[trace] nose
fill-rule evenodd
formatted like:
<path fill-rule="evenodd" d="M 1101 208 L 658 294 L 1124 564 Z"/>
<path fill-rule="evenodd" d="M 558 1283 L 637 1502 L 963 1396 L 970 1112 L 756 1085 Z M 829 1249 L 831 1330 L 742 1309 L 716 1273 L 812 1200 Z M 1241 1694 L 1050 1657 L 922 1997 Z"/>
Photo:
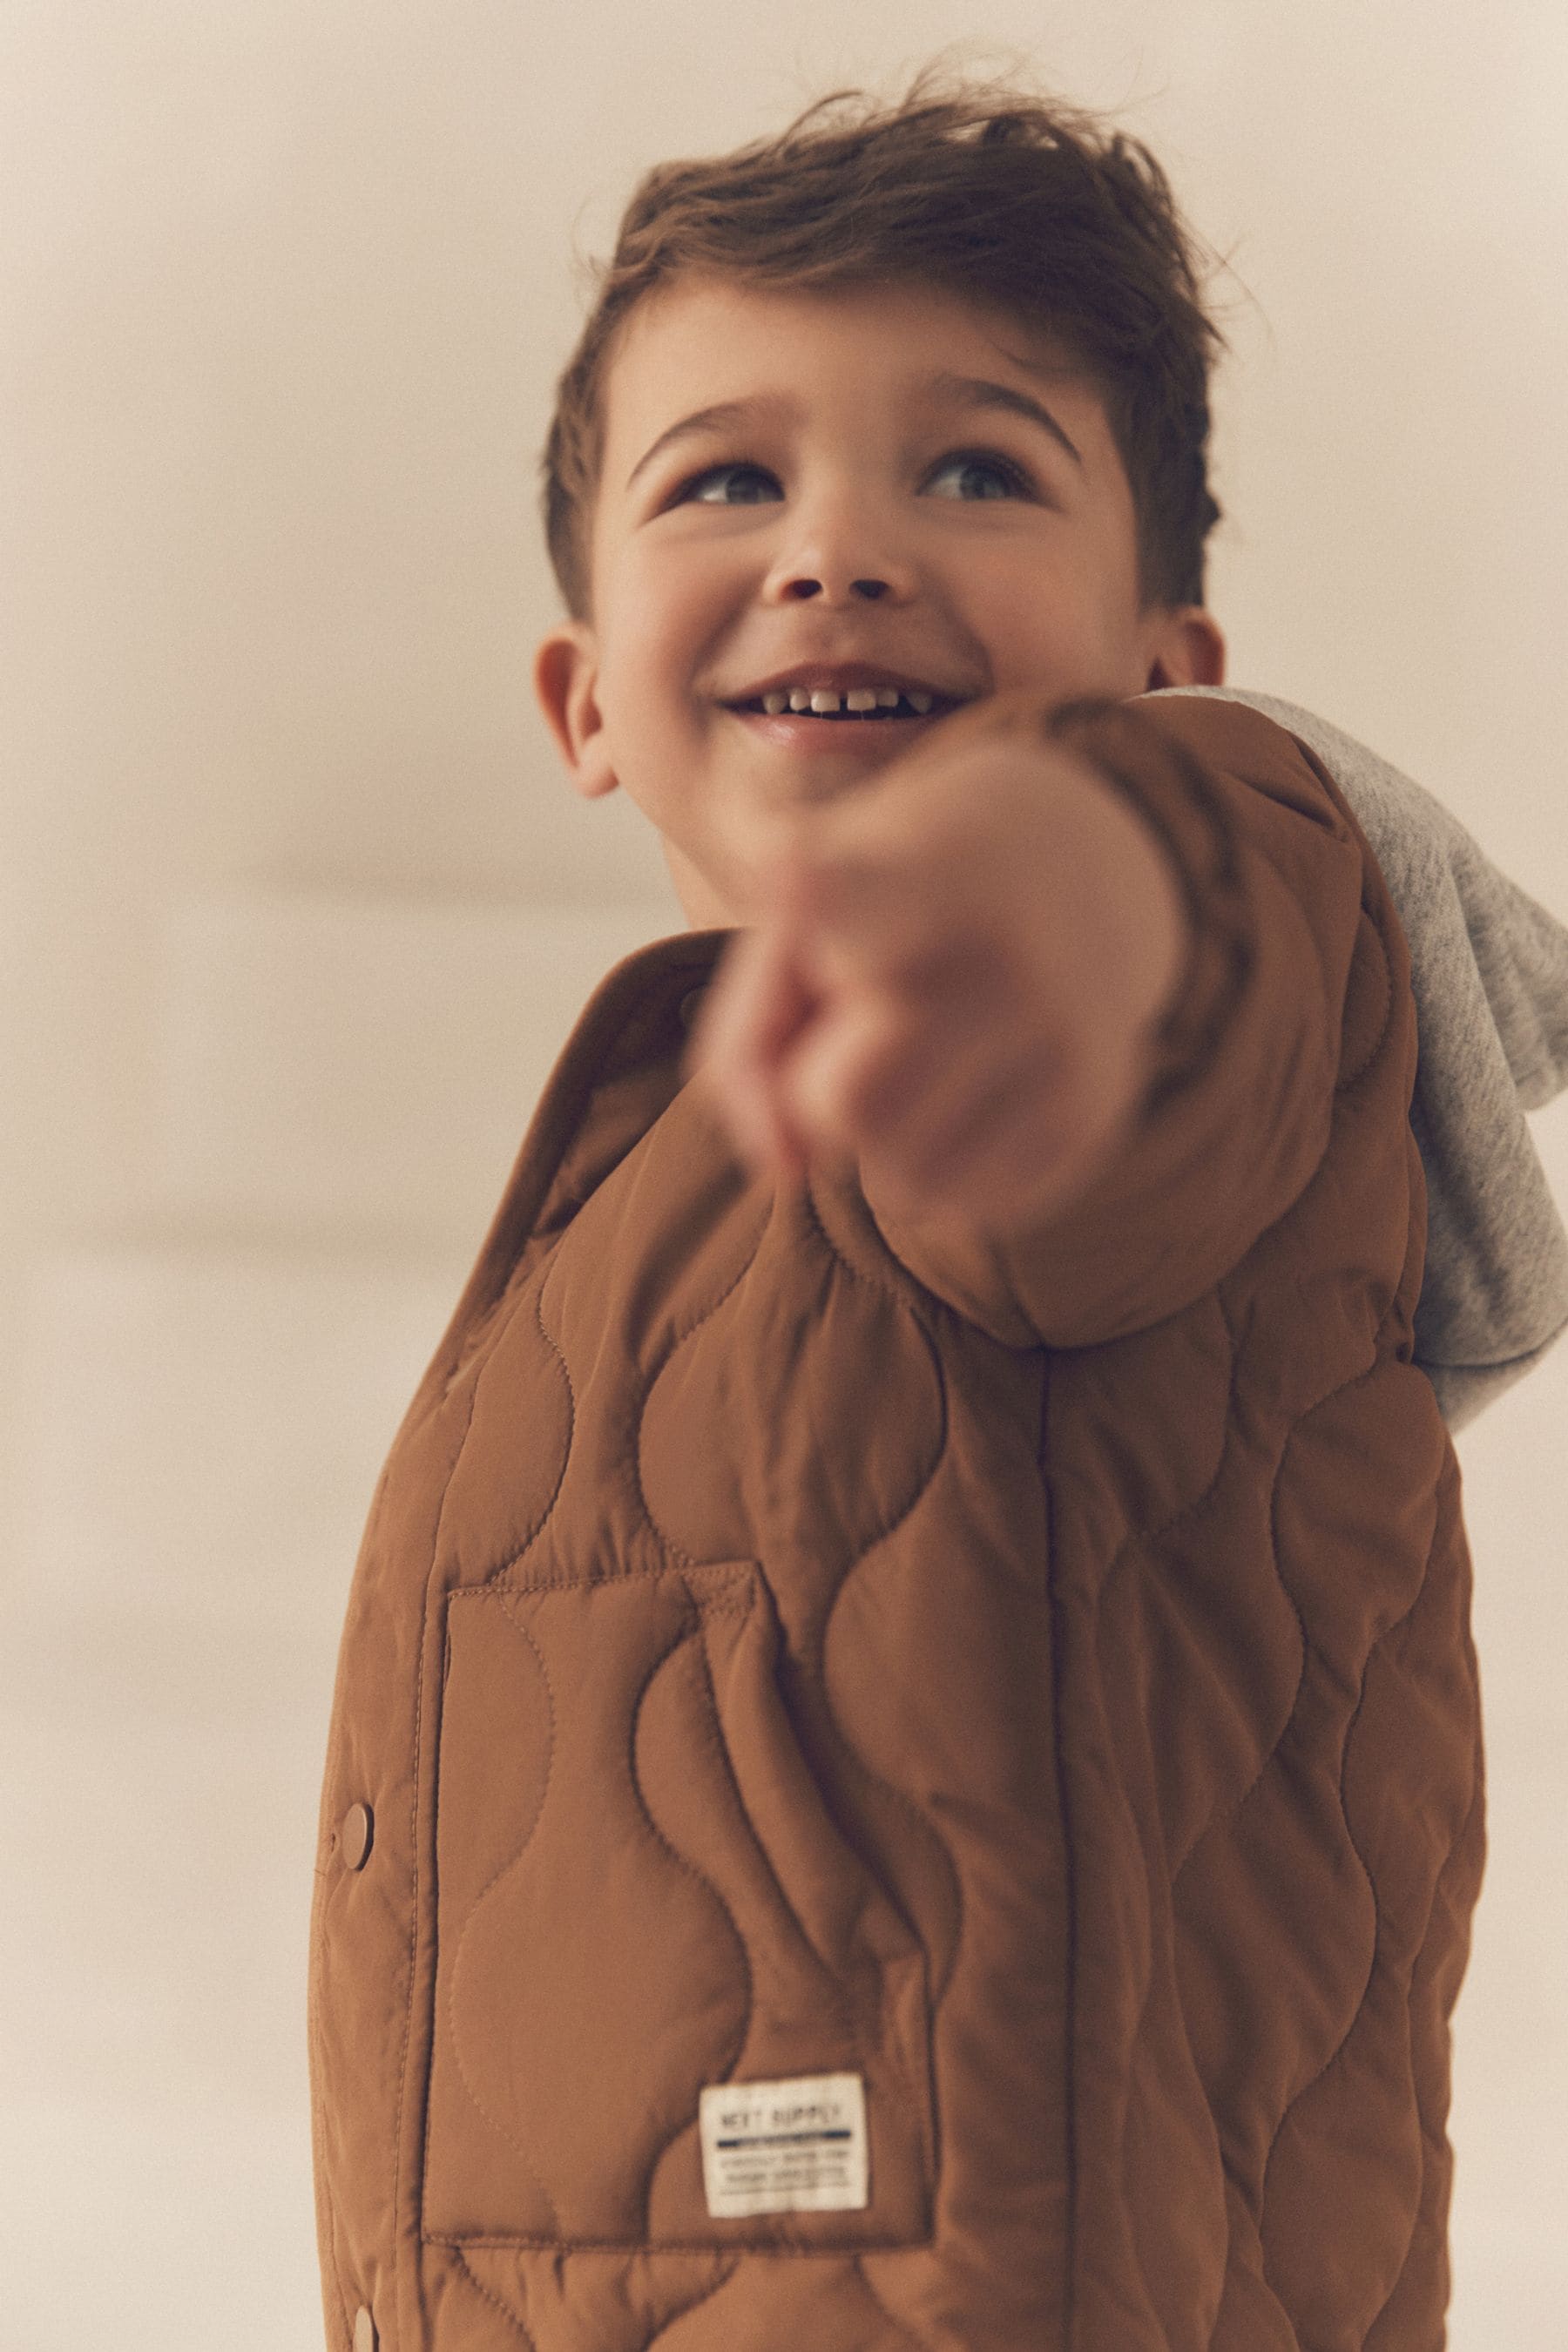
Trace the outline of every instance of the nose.
<path fill-rule="evenodd" d="M 772 600 L 795 602 L 816 599 L 831 605 L 889 599 L 901 602 L 915 593 L 913 551 L 888 544 L 893 523 L 854 497 L 823 499 L 795 516 L 796 528 L 770 574 L 766 593 Z"/>

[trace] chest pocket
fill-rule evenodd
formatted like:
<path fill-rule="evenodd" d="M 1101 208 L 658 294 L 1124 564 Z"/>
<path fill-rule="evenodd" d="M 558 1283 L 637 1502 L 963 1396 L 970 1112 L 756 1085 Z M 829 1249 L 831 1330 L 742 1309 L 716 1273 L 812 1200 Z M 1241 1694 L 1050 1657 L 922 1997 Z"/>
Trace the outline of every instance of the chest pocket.
<path fill-rule="evenodd" d="M 861 2247 L 928 2236 L 931 2173 L 929 1988 L 925 1954 L 894 1904 L 832 1824 L 793 1727 L 779 1684 L 780 1628 L 765 1580 L 747 1561 L 559 1585 L 496 1582 L 449 1595 L 437 1799 L 437 1961 L 424 2194 L 424 2234 L 544 2245 Z M 866 2201 L 835 2210 L 710 2210 L 699 2123 L 704 2088 L 858 2076 L 864 2094 Z M 757 2175 L 763 2205 L 792 2198 L 800 2172 L 763 2156 Z"/>

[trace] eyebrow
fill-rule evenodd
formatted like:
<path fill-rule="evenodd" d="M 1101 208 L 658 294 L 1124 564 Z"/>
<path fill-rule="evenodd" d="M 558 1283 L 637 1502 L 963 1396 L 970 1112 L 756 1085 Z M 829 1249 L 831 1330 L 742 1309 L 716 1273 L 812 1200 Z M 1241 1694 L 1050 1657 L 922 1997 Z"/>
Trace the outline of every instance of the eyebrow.
<path fill-rule="evenodd" d="M 931 397 L 972 409 L 991 409 L 1016 415 L 1037 425 L 1055 439 L 1082 469 L 1083 457 L 1050 410 L 1036 397 L 1013 386 L 995 381 L 944 372 L 931 379 L 926 389 Z"/>
<path fill-rule="evenodd" d="M 928 379 L 922 389 L 927 404 L 1008 413 L 1036 424 L 1058 442 L 1082 469 L 1082 456 L 1052 413 L 1036 397 L 1010 385 L 988 379 L 944 372 Z M 646 451 L 627 478 L 627 491 L 655 457 L 676 443 L 710 432 L 742 426 L 766 413 L 777 413 L 785 404 L 771 398 L 718 403 L 693 413 L 666 429 Z"/>

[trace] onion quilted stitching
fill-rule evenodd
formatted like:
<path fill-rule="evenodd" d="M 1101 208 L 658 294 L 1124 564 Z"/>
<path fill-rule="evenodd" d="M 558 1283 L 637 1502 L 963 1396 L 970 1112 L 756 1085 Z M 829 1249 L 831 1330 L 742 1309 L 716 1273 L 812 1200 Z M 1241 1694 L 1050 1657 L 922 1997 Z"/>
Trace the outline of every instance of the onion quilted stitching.
<path fill-rule="evenodd" d="M 820 1626 L 814 1665 L 833 1732 L 844 1757 L 864 1780 L 889 1795 L 928 1851 L 940 1855 L 957 1925 L 948 1963 L 930 1994 L 933 2011 L 940 2006 L 963 1942 L 963 1893 L 961 1876 L 948 1847 L 910 1794 L 876 1769 L 847 1735 L 827 1684 L 826 1654 L 831 1629 L 851 1577 L 910 1517 L 940 1472 L 949 1443 L 948 1401 L 940 1356 L 910 1303 L 890 1286 L 879 1284 L 853 1264 L 837 1247 L 809 1192 L 805 1204 L 816 1241 L 852 1279 L 869 1285 L 894 1301 L 930 1367 L 939 1415 L 928 1454 L 914 1462 L 908 1491 L 843 1568 Z"/>
<path fill-rule="evenodd" d="M 787 1924 L 804 1950 L 812 1950 L 805 1926 L 796 1918 L 767 1847 L 751 1818 L 723 1736 L 706 1645 L 695 1644 L 693 1653 L 700 1664 L 704 1748 L 731 1790 L 736 1809 L 744 1821 L 757 1864 L 773 1887 L 778 1907 L 771 1923 L 772 1933 L 777 1937 L 782 1921 Z M 837 2017 L 846 2043 L 858 2068 L 865 2068 L 854 2013 L 822 1955 L 813 1953 L 822 1974 L 817 1997 L 826 2013 Z M 654 2184 L 665 2158 L 690 2130 L 689 2120 L 683 2120 L 671 2133 L 650 2164 L 648 2175 L 650 2206 Z M 755 2005 L 755 1978 L 752 1974 L 753 2000 L 742 2042 L 719 2079 L 731 2079 L 749 2042 Z M 650 2233 L 649 2218 L 645 2217 L 645 2233 Z"/>
<path fill-rule="evenodd" d="M 492 1889 L 520 1863 L 535 1832 L 546 1801 L 555 1761 L 554 1704 L 544 1660 L 526 1624 L 507 1609 L 503 1612 L 533 1657 L 545 1696 L 547 1734 L 546 1759 L 538 1801 L 527 1830 L 514 1852 L 498 1868 L 471 1907 L 458 1941 L 447 1987 L 447 2021 L 450 2043 L 463 2086 L 473 2105 L 523 2161 L 554 2217 L 554 2204 L 548 2187 L 521 2139 L 511 2132 L 504 2119 L 489 2111 L 465 2067 L 456 2013 L 456 1994 L 464 1946 L 469 1931 Z M 426 2174 L 429 2171 L 429 2110 L 426 2116 Z"/>
<path fill-rule="evenodd" d="M 474 1630 L 458 1650 L 443 1735 L 443 1769 L 458 1769 L 472 1793 L 457 1803 L 466 1832 L 442 1878 L 460 1922 L 446 2013 L 466 2099 L 507 2147 L 525 2153 L 528 2175 L 547 2184 L 554 2219 L 549 2232 L 530 2220 L 520 2180 L 482 2153 L 498 2143 L 466 2136 L 438 2070 L 433 2084 L 426 2209 L 432 2234 L 603 2242 L 636 2232 L 639 2181 L 673 2115 L 696 2109 L 696 2086 L 742 2047 L 752 2000 L 750 1956 L 721 1889 L 669 1841 L 648 1810 L 636 1757 L 638 1717 L 662 1670 L 693 1637 L 699 1621 L 679 1581 L 637 1578 L 589 1586 L 487 1587 L 452 1600 Z M 526 1696 L 513 1697 L 495 1643 L 497 1606 L 518 1629 L 527 1612 L 528 1655 L 548 1677 L 551 1708 L 550 1780 L 531 1824 L 470 1903 L 462 1892 L 461 1872 L 482 1862 L 473 1840 L 503 1816 L 497 1773 L 540 1773 L 519 1739 L 537 1740 Z M 596 1842 L 597 1867 L 584 1875 L 580 1856 L 590 1821 Z M 644 1922 L 635 1945 L 622 1932 L 627 1915 Z"/>

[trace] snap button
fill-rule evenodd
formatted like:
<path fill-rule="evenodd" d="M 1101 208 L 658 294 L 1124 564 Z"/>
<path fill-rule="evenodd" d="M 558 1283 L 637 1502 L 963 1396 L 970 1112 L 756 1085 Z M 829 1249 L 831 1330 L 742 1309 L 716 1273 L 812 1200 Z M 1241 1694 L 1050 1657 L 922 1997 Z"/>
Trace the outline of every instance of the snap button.
<path fill-rule="evenodd" d="M 377 2334 L 370 2309 L 362 2305 L 354 2315 L 353 2352 L 376 2352 Z"/>
<path fill-rule="evenodd" d="M 370 1808 L 362 1802 L 356 1802 L 346 1811 L 340 1830 L 340 1848 L 345 1866 L 353 1870 L 361 1869 L 369 1854 L 373 1838 L 373 1817 Z"/>

